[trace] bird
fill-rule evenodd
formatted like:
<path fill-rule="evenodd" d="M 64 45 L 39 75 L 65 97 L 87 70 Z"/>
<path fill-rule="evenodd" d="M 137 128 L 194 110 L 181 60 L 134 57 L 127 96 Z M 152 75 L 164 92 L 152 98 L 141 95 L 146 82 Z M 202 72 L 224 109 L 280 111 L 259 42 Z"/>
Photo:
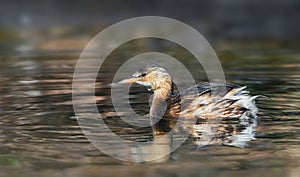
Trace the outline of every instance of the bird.
<path fill-rule="evenodd" d="M 207 119 L 220 118 L 224 119 L 257 118 L 258 109 L 255 103 L 255 99 L 259 96 L 257 95 L 252 97 L 246 89 L 246 86 L 241 86 L 234 84 L 228 83 L 206 82 L 202 82 L 192 86 L 190 86 L 181 91 L 176 91 L 172 78 L 166 69 L 157 64 L 148 64 L 140 67 L 129 77 L 118 82 L 120 84 L 131 84 L 136 83 L 147 87 L 154 92 L 153 93 L 149 114 L 150 117 L 155 117 L 159 118 L 163 117 L 174 118 L 182 117 L 187 118 Z"/>

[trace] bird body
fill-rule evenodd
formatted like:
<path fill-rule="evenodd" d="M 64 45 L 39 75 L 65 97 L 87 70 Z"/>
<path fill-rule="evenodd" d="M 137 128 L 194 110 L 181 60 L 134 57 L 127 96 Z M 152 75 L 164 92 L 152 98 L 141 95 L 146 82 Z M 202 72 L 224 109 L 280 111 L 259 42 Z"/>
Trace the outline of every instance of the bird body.
<path fill-rule="evenodd" d="M 153 90 L 154 94 L 150 108 L 150 112 L 149 113 L 150 117 L 172 117 L 199 118 L 234 118 L 255 117 L 258 110 L 254 101 L 257 96 L 250 96 L 248 91 L 245 91 L 246 87 L 242 87 L 233 84 L 213 83 L 205 82 L 189 87 L 183 91 L 174 93 L 173 84 L 171 77 L 165 69 L 157 65 L 146 65 L 138 69 L 130 78 L 120 81 L 121 84 L 126 84 L 135 83 L 149 87 Z"/>
<path fill-rule="evenodd" d="M 188 118 L 230 118 L 251 117 L 249 116 L 255 117 L 258 110 L 254 102 L 255 97 L 251 97 L 245 89 L 247 87 L 241 87 L 237 85 L 232 84 L 212 83 L 204 82 L 191 87 L 190 87 L 182 92 L 175 94 L 169 98 L 168 104 L 168 108 L 165 116 L 171 117 L 175 117 L 182 116 Z M 185 101 L 189 104 L 183 104 L 181 99 L 182 95 L 186 99 Z M 189 99 L 188 94 L 194 95 Z M 188 92 L 194 92 L 196 90 L 196 94 Z"/>

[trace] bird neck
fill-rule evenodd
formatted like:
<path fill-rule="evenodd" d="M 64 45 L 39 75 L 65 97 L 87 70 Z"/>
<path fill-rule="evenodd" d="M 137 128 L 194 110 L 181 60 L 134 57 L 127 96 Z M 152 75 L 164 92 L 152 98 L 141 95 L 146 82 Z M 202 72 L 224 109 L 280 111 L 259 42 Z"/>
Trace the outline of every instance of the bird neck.
<path fill-rule="evenodd" d="M 167 87 L 162 87 L 154 91 L 154 93 L 151 106 L 150 109 L 150 113 L 149 113 L 151 118 L 159 118 L 159 119 L 163 117 L 167 109 L 167 100 L 170 96 L 172 91 L 172 87 L 171 85 Z"/>

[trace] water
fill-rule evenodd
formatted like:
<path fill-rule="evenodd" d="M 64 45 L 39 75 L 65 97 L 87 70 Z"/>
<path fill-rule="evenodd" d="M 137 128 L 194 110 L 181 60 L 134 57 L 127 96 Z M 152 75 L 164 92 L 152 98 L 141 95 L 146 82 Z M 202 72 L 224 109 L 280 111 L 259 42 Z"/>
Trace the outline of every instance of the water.
<path fill-rule="evenodd" d="M 298 45 L 283 45 L 264 42 L 260 43 L 225 43 L 215 47 L 223 66 L 227 81 L 242 85 L 247 85 L 252 94 L 264 95 L 269 98 L 258 100 L 260 110 L 257 121 L 224 121 L 217 125 L 204 122 L 196 127 L 195 137 L 191 138 L 169 156 L 161 159 L 159 163 L 134 163 L 119 161 L 104 154 L 98 150 L 88 141 L 78 125 L 73 111 L 71 90 L 72 78 L 79 51 L 75 50 L 68 52 L 39 51 L 13 57 L 2 56 L 0 62 L 0 176 L 167 176 L 284 176 L 297 177 L 300 172 L 299 160 L 300 108 L 299 100 L 300 96 L 300 55 Z M 119 120 L 114 111 L 110 99 L 110 82 L 115 70 L 120 64 L 120 58 L 124 58 L 135 53 L 136 47 L 128 45 L 126 49 L 111 56 L 113 62 L 107 62 L 103 68 L 104 77 L 99 77 L 96 91 L 97 105 L 106 122 L 115 133 L 126 139 L 138 142 L 146 142 L 155 139 L 151 128 L 141 128 L 131 127 Z M 140 115 L 146 114 L 149 108 L 148 100 L 151 96 L 145 88 L 135 85 L 131 89 L 131 106 Z M 178 53 L 188 67 L 193 65 L 195 61 L 183 52 Z M 195 66 L 191 70 L 199 81 L 205 80 L 204 73 Z M 212 138 L 206 146 L 201 145 L 206 139 Z M 217 131 L 210 132 L 212 125 Z M 203 137 L 197 137 L 201 132 Z"/>

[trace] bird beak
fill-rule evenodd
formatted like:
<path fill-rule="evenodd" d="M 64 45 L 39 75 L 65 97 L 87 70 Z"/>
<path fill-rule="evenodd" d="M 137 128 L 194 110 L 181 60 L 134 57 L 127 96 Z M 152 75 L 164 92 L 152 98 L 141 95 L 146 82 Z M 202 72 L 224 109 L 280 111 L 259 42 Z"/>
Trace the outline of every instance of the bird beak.
<path fill-rule="evenodd" d="M 131 84 L 136 82 L 137 80 L 138 82 L 138 78 L 132 77 L 130 77 L 130 78 L 122 80 L 117 83 L 122 84 Z"/>

